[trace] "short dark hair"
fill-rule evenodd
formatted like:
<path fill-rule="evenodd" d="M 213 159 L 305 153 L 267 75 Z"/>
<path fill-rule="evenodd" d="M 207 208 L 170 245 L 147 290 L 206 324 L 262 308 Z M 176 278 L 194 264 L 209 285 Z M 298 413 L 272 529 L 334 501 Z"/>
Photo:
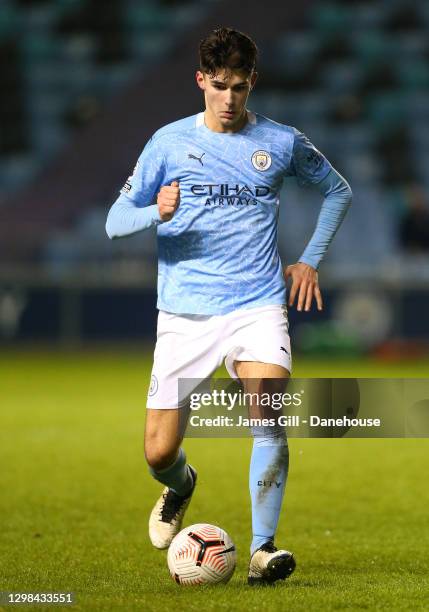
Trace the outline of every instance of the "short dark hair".
<path fill-rule="evenodd" d="M 237 30 L 225 27 L 221 27 L 213 31 L 205 38 L 201 41 L 199 46 L 200 66 L 201 71 L 213 76 L 221 69 L 226 69 L 243 72 L 250 75 L 256 66 L 258 51 L 257 47 L 253 40 L 245 34 Z"/>

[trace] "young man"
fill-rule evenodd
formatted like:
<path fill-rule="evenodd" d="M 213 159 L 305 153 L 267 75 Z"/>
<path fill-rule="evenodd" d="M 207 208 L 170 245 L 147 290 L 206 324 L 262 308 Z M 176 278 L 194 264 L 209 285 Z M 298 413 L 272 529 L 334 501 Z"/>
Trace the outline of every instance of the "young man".
<path fill-rule="evenodd" d="M 145 440 L 145 452 L 152 476 L 166 486 L 150 516 L 149 533 L 154 547 L 167 548 L 179 529 L 196 484 L 197 472 L 188 464 L 181 445 L 183 435 L 182 418 L 187 398 L 178 396 L 178 378 L 208 378 L 224 359 L 230 375 L 241 380 L 246 390 L 256 385 L 259 392 L 273 392 L 288 379 L 291 368 L 284 275 L 292 281 L 288 305 L 309 311 L 314 300 L 321 311 L 322 299 L 318 284 L 317 268 L 343 218 L 351 200 L 351 188 L 315 147 L 297 130 L 246 110 L 248 96 L 256 81 L 257 48 L 251 38 L 233 29 L 219 28 L 200 43 L 200 68 L 195 75 L 197 84 L 204 94 L 205 111 L 162 127 L 148 142 L 134 171 L 108 215 L 106 230 L 110 238 L 119 238 L 157 225 L 159 256 L 158 301 L 158 333 L 150 388 L 148 395 Z M 248 584 L 271 583 L 289 576 L 296 566 L 293 554 L 273 546 L 288 470 L 288 447 L 283 428 L 253 429 L 254 440 L 250 468 L 250 484 L 253 535 Z M 300 185 L 316 184 L 324 198 L 315 231 L 298 262 L 283 271 L 277 248 L 277 222 L 279 210 L 279 192 L 285 176 L 296 176 Z"/>

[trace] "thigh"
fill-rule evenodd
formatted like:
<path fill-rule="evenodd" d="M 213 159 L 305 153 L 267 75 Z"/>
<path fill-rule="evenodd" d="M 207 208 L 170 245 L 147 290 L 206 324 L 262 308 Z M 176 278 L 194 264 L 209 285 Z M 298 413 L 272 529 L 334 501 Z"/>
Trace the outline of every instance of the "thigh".
<path fill-rule="evenodd" d="M 160 311 L 158 319 L 158 329 L 150 387 L 148 393 L 147 408 L 160 410 L 181 408 L 187 406 L 187 397 L 193 390 L 198 381 L 208 378 L 221 362 L 221 354 L 219 346 L 218 333 L 213 317 L 205 316 L 177 315 Z"/>
<path fill-rule="evenodd" d="M 243 381 L 243 379 L 273 379 L 286 380 L 289 378 L 290 374 L 289 370 L 282 366 L 277 364 L 252 361 L 243 361 L 235 360 L 234 363 L 235 370 L 239 378 Z"/>
<path fill-rule="evenodd" d="M 246 310 L 237 311 L 232 318 L 230 328 L 230 335 L 228 339 L 228 349 L 226 353 L 225 364 L 230 375 L 234 378 L 258 378 L 277 379 L 288 378 L 291 371 L 291 351 L 286 308 L 279 305 L 275 305 Z"/>

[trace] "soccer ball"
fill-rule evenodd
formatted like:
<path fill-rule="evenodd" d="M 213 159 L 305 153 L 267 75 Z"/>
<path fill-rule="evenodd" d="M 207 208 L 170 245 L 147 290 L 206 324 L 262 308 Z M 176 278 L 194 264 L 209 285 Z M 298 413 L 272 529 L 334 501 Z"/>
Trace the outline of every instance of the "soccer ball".
<path fill-rule="evenodd" d="M 229 535 L 222 529 L 213 525 L 201 523 L 192 525 L 179 532 L 172 541 L 168 551 L 168 565 L 172 578 L 180 585 L 194 585 L 224 583 L 228 582 L 234 571 L 236 564 L 236 549 Z"/>

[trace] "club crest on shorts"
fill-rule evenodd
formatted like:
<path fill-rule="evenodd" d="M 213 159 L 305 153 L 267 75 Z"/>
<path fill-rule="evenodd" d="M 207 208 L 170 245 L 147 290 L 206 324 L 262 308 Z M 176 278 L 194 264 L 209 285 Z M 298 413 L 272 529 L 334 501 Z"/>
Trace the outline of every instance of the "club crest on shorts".
<path fill-rule="evenodd" d="M 251 160 L 253 165 L 257 170 L 262 171 L 266 171 L 270 167 L 272 163 L 272 159 L 270 154 L 266 151 L 262 150 L 258 150 L 253 153 Z"/>
<path fill-rule="evenodd" d="M 156 376 L 152 374 L 150 383 L 148 395 L 151 396 L 155 395 L 158 390 L 158 381 Z"/>

